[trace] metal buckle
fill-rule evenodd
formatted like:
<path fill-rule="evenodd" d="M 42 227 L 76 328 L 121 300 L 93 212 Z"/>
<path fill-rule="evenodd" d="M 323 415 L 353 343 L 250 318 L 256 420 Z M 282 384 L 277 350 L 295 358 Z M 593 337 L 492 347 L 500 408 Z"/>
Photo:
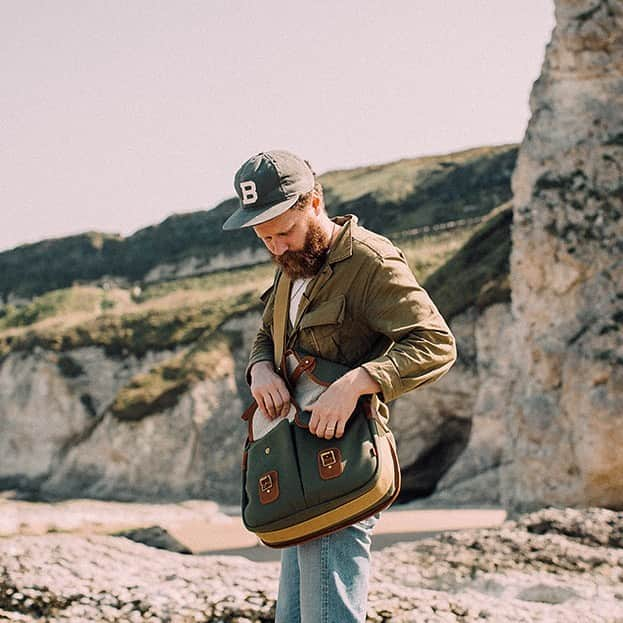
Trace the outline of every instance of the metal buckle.
<path fill-rule="evenodd" d="M 320 453 L 320 457 L 321 463 L 323 467 L 328 467 L 337 463 L 337 459 L 333 450 L 326 450 Z"/>
<path fill-rule="evenodd" d="M 265 492 L 269 491 L 272 487 L 273 483 L 272 479 L 270 475 L 266 475 L 261 478 L 259 482 L 261 491 Z"/>

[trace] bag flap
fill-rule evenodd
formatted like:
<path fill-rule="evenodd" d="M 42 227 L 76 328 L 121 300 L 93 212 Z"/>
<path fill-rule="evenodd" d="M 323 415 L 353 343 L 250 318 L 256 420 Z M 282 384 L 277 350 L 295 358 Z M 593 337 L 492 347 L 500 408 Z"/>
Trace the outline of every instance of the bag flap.
<path fill-rule="evenodd" d="M 301 329 L 308 327 L 335 324 L 342 324 L 345 312 L 345 304 L 346 300 L 344 294 L 324 302 L 319 305 L 314 309 L 305 313 L 301 319 L 299 327 Z"/>
<path fill-rule="evenodd" d="M 326 388 L 330 384 L 348 372 L 350 368 L 343 364 L 323 359 L 303 350 L 295 351 L 290 350 L 286 353 L 288 374 L 291 375 L 297 363 L 309 357 L 314 360 L 313 368 L 305 370 L 297 380 L 293 390 L 295 400 L 302 410 L 306 409 L 308 404 L 315 401 Z"/>

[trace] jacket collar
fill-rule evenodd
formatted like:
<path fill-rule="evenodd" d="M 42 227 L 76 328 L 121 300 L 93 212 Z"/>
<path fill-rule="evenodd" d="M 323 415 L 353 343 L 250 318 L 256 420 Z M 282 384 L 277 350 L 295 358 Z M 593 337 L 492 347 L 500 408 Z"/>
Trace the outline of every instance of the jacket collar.
<path fill-rule="evenodd" d="M 352 255 L 352 228 L 357 225 L 358 217 L 352 214 L 333 217 L 331 220 L 342 227 L 336 239 L 335 243 L 328 256 L 327 261 L 329 264 L 333 264 L 349 257 Z"/>
<path fill-rule="evenodd" d="M 358 220 L 356 216 L 351 214 L 341 216 L 337 216 L 331 219 L 334 222 L 343 226 L 336 238 L 333 248 L 330 250 L 323 268 L 319 272 L 311 281 L 308 285 L 300 303 L 296 320 L 292 329 L 290 327 L 288 322 L 288 343 L 297 332 L 301 318 L 318 293 L 331 277 L 333 273 L 332 265 L 351 256 L 352 254 L 352 228 L 356 225 Z"/>

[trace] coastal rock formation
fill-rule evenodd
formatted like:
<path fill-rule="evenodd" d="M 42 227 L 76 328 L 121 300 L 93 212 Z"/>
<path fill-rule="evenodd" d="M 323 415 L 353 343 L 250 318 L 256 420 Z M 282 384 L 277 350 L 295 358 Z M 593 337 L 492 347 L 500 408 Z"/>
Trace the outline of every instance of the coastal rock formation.
<path fill-rule="evenodd" d="M 62 355 L 37 347 L 30 353 L 11 353 L 0 365 L 0 416 L 5 432 L 0 438 L 0 480 L 5 488 L 17 489 L 36 499 L 83 497 L 123 500 L 163 501 L 197 497 L 237 506 L 240 493 L 240 453 L 246 429 L 239 417 L 245 407 L 243 396 L 249 396 L 243 376 L 248 346 L 261 318 L 254 312 L 229 320 L 222 329 L 239 337 L 231 341 L 239 346 L 224 354 L 212 378 L 194 384 L 173 403 L 139 419 L 119 419 L 109 409 L 119 391 L 136 376 L 176 354 L 171 351 L 150 351 L 141 359 L 131 355 L 115 357 L 94 346 L 70 350 Z M 391 424 L 397 439 L 403 475 L 402 502 L 427 496 L 436 490 L 438 503 L 499 504 L 498 473 L 503 436 L 500 431 L 505 404 L 501 366 L 505 365 L 505 341 L 496 338 L 509 327 L 509 305 L 502 303 L 487 308 L 481 315 L 474 307 L 452 320 L 451 327 L 457 338 L 460 357 L 454 368 L 437 383 L 405 395 L 391 404 Z"/>
<path fill-rule="evenodd" d="M 582 510 L 551 508 L 505 522 L 500 528 L 455 531 L 420 541 L 400 543 L 373 554 L 368 616 L 369 623 L 473 622 L 478 621 L 567 623 L 572 620 L 588 623 L 620 623 L 623 619 L 623 553 L 622 514 L 595 508 Z M 51 623 L 89 622 L 208 623 L 256 623 L 273 621 L 279 563 L 253 563 L 239 556 L 193 556 L 160 550 L 118 536 L 51 534 L 39 536 L 22 536 L 0 539 L 0 618 L 5 621 L 32 622 L 43 619 Z"/>
<path fill-rule="evenodd" d="M 11 353 L 0 366 L 0 417 L 4 432 L 0 439 L 0 480 L 6 488 L 17 489 L 39 499 L 82 497 L 124 500 L 170 500 L 192 498 L 206 498 L 228 503 L 238 503 L 241 448 L 245 432 L 239 416 L 244 409 L 241 387 L 245 355 L 235 350 L 220 358 L 211 378 L 195 383 L 171 405 L 140 419 L 121 419 L 111 412 L 111 406 L 120 389 L 134 377 L 176 353 L 169 351 L 150 352 L 141 358 L 108 356 L 103 349 L 95 347 L 75 349 L 62 356 L 72 362 L 72 371 L 61 364 L 57 353 L 37 347 L 31 354 Z M 250 336 L 245 333 L 256 329 L 257 314 L 232 320 L 225 329 L 241 334 L 240 343 L 248 343 Z"/>
<path fill-rule="evenodd" d="M 623 3 L 609 0 L 556 0 L 557 25 L 547 49 L 541 76 L 535 83 L 531 96 L 532 115 L 513 176 L 514 208 L 511 265 L 513 332 L 513 392 L 506 420 L 507 437 L 501 486 L 506 507 L 517 511 L 533 509 L 546 504 L 623 507 L 623 428 L 620 423 L 623 410 L 623 107 Z"/>
<path fill-rule="evenodd" d="M 510 381 L 508 373 L 511 362 L 509 343 L 512 324 L 509 303 L 497 303 L 479 312 L 474 306 L 451 320 L 450 327 L 457 340 L 459 357 L 452 370 L 435 384 L 407 395 L 392 413 L 392 425 L 399 430 L 399 443 L 403 438 L 400 433 L 411 423 L 417 434 L 423 425 L 414 423 L 421 419 L 434 424 L 438 445 L 430 444 L 412 465 L 407 462 L 408 452 L 417 447 L 414 441 L 401 456 L 406 485 L 408 488 L 410 472 L 419 483 L 428 476 L 432 494 L 409 504 L 414 507 L 459 506 L 470 505 L 493 506 L 501 504 L 500 480 L 505 442 L 505 417 Z M 430 470 L 423 469 L 426 464 Z"/>

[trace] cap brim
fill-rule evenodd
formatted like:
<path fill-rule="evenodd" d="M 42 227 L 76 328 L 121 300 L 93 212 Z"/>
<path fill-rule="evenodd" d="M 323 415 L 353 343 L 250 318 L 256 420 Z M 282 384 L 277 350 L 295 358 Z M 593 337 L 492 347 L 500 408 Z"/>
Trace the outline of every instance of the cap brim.
<path fill-rule="evenodd" d="M 245 207 L 240 207 L 223 223 L 222 230 L 230 230 L 254 226 L 270 220 L 278 216 L 286 211 L 293 206 L 298 200 L 300 195 L 298 194 L 268 208 L 263 207 L 258 209 L 254 209 Z"/>

